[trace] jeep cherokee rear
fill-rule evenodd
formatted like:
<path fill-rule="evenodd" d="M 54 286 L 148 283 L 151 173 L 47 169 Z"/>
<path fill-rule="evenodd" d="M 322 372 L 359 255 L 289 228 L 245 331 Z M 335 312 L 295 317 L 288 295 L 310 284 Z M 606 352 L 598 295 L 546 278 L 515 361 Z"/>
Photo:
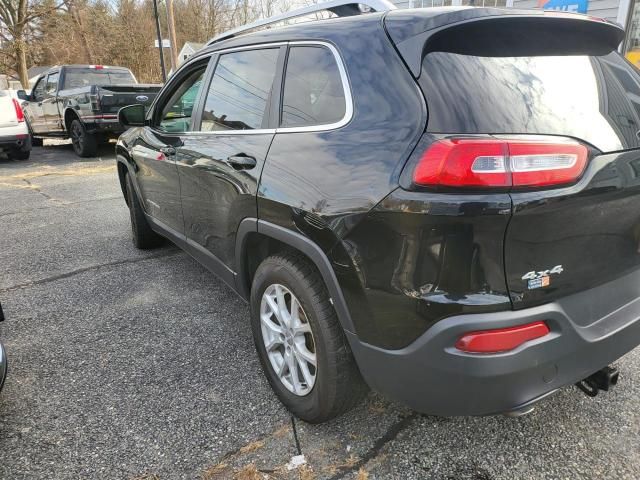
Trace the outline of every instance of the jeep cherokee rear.
<path fill-rule="evenodd" d="M 623 33 L 617 26 L 589 17 L 534 11 L 446 8 L 387 12 L 307 23 L 234 37 L 210 45 L 183 66 L 159 95 L 145 120 L 131 120 L 143 110 L 135 106 L 121 110 L 121 121 L 136 126 L 121 136 L 117 148 L 121 185 L 130 208 L 135 245 L 144 248 L 158 244 L 159 234 L 172 240 L 217 274 L 250 303 L 254 340 L 268 380 L 284 404 L 303 419 L 318 423 L 354 405 L 367 385 L 422 412 L 441 415 L 479 415 L 521 410 L 559 388 L 587 377 L 640 344 L 640 230 L 638 166 L 640 162 L 640 75 L 615 52 Z M 181 99 L 195 91 L 197 99 L 186 108 Z"/>

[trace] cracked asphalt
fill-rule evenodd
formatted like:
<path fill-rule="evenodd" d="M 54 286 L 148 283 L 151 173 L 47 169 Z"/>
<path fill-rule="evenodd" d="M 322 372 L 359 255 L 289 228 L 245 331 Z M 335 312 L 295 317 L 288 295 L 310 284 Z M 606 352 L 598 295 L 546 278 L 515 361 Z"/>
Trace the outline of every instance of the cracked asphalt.
<path fill-rule="evenodd" d="M 0 479 L 117 479 L 230 478 L 305 479 L 505 479 L 640 478 L 640 350 L 632 352 L 618 362 L 622 381 L 613 391 L 590 400 L 571 386 L 546 399 L 527 417 L 438 418 L 420 415 L 372 393 L 361 406 L 325 425 L 309 425 L 293 419 L 275 398 L 261 372 L 252 343 L 247 307 L 221 282 L 171 244 L 150 252 L 137 251 L 131 243 L 128 214 L 117 183 L 112 146 L 103 148 L 98 158 L 79 161 L 68 144 L 58 143 L 33 150 L 31 161 L 15 162 L 0 158 L 0 297 L 7 320 L 0 324 L 0 336 L 10 355 L 9 377 L 0 398 Z M 304 455 L 304 465 L 294 466 L 298 455 Z"/>

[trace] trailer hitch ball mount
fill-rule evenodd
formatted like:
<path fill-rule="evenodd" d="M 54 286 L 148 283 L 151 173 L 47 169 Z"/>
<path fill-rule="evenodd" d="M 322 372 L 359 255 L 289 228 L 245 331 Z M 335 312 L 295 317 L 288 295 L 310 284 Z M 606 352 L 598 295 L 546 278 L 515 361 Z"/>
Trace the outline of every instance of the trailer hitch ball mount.
<path fill-rule="evenodd" d="M 613 367 L 605 367 L 586 378 L 576 383 L 576 386 L 589 397 L 594 397 L 601 391 L 608 391 L 617 384 L 619 377 L 619 373 L 617 369 Z"/>

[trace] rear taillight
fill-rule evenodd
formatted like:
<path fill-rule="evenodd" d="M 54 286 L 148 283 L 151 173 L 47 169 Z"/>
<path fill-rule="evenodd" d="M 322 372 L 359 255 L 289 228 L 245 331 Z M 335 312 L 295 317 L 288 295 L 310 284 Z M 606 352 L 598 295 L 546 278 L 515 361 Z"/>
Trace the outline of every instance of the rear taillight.
<path fill-rule="evenodd" d="M 20 123 L 25 122 L 24 112 L 23 111 L 21 106 L 17 100 L 16 99 L 12 99 L 14 107 L 17 120 Z"/>
<path fill-rule="evenodd" d="M 456 342 L 455 347 L 459 350 L 469 353 L 498 353 L 513 350 L 528 341 L 534 340 L 545 336 L 550 333 L 550 330 L 545 322 L 539 321 L 532 323 L 513 327 L 498 329 L 471 332 L 464 335 Z"/>
<path fill-rule="evenodd" d="M 584 145 L 571 141 L 552 143 L 540 141 L 517 141 L 494 139 L 453 138 L 436 141 L 424 152 L 413 173 L 414 184 L 430 186 L 465 187 L 539 187 L 566 184 L 574 182 L 581 176 L 587 163 L 588 151 Z"/>

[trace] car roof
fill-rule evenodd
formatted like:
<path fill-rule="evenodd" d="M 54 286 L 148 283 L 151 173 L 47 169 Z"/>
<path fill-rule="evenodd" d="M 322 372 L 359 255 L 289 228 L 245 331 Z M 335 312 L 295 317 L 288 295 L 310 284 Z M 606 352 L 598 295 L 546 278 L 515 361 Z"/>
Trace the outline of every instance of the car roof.
<path fill-rule="evenodd" d="M 336 28 L 349 28 L 349 24 L 384 20 L 395 25 L 404 24 L 402 39 L 430 30 L 438 29 L 443 27 L 468 21 L 490 17 L 506 17 L 520 18 L 524 16 L 533 17 L 547 17 L 571 19 L 578 21 L 590 21 L 607 23 L 620 29 L 618 25 L 603 19 L 576 13 L 527 9 L 484 7 L 438 7 L 407 9 L 400 9 L 343 17 L 301 22 L 289 25 L 258 30 L 248 33 L 241 33 L 234 37 L 209 44 L 197 53 L 202 53 L 245 45 L 302 39 L 309 35 L 310 31 L 319 32 L 325 29 L 329 31 Z"/>

